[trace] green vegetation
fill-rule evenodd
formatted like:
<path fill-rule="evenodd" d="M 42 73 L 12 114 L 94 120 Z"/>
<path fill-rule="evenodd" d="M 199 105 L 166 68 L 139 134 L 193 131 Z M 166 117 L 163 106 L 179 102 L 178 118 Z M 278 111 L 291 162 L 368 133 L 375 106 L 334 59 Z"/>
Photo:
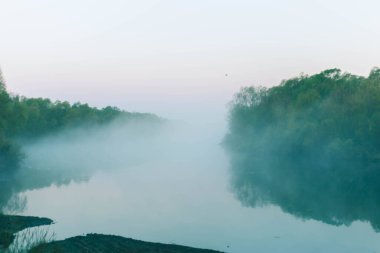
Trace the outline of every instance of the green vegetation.
<path fill-rule="evenodd" d="M 2 215 L 3 210 L 7 213 L 22 210 L 26 204 L 26 200 L 16 193 L 35 187 L 34 185 L 43 186 L 56 182 L 57 184 L 77 178 L 86 178 L 86 173 L 77 171 L 75 176 L 64 176 L 60 174 L 56 175 L 54 173 L 44 174 L 44 181 L 38 180 L 37 174 L 29 171 L 27 164 L 23 164 L 24 155 L 22 144 L 34 142 L 45 136 L 66 130 L 85 127 L 90 131 L 100 126 L 108 124 L 116 120 L 120 123 L 128 123 L 132 121 L 139 123 L 143 121 L 149 125 L 162 122 L 160 118 L 152 114 L 127 112 L 114 107 L 109 106 L 102 109 L 97 109 L 86 104 L 76 103 L 71 105 L 67 102 L 56 101 L 40 98 L 28 98 L 10 94 L 7 90 L 0 70 L 0 252 L 5 248 L 10 252 L 24 252 L 23 248 L 35 245 L 40 242 L 48 242 L 48 233 L 44 230 L 23 230 L 32 227 L 51 224 L 52 220 L 43 218 Z M 24 231 L 16 237 L 15 232 Z M 12 243 L 12 248 L 7 247 Z M 29 180 L 30 184 L 24 183 Z"/>
<path fill-rule="evenodd" d="M 8 93 L 0 72 L 0 179 L 2 173 L 5 173 L 18 167 L 23 156 L 22 152 L 16 140 L 23 139 L 27 139 L 32 140 L 39 137 L 72 127 L 76 127 L 86 125 L 103 124 L 108 123 L 117 118 L 123 118 L 127 120 L 150 118 L 157 119 L 159 118 L 150 114 L 132 113 L 126 112 L 114 107 L 109 106 L 102 109 L 97 109 L 86 104 L 76 103 L 71 105 L 67 102 L 56 101 L 54 102 L 48 99 L 36 98 L 27 98 L 19 96 L 13 96 Z"/>
<path fill-rule="evenodd" d="M 278 204 L 283 210 L 304 218 L 313 218 L 332 224 L 348 224 L 355 220 L 369 220 L 376 230 L 380 230 L 380 76 L 380 69 L 374 68 L 367 78 L 344 73 L 337 69 L 327 70 L 312 76 L 303 75 L 283 82 L 278 87 L 268 88 L 245 87 L 237 94 L 231 105 L 229 124 L 229 133 L 225 136 L 224 144 L 230 155 L 232 171 L 232 183 L 237 197 L 248 206 L 255 206 L 269 204 Z"/>
<path fill-rule="evenodd" d="M 15 233 L 23 230 L 29 228 L 36 227 L 44 225 L 49 225 L 53 223 L 53 221 L 47 218 L 32 217 L 16 216 L 6 215 L 8 216 L 0 215 L 0 253 L 2 248 L 2 247 L 6 248 L 12 243 L 15 238 Z"/>

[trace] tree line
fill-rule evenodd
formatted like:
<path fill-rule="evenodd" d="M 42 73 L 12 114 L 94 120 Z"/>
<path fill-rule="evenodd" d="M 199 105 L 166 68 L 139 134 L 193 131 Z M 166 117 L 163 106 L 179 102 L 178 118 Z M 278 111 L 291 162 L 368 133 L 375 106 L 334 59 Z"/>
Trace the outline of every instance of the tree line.
<path fill-rule="evenodd" d="M 279 85 L 271 88 L 257 87 L 243 87 L 231 103 L 229 118 L 229 131 L 224 140 L 224 145 L 230 155 L 233 188 L 237 197 L 248 206 L 257 206 L 269 204 L 279 205 L 282 209 L 299 217 L 317 219 L 332 224 L 348 224 L 355 220 L 369 220 L 375 229 L 380 230 L 380 69 L 376 68 L 366 77 L 344 73 L 338 69 L 331 69 L 311 76 L 303 75 L 284 81 Z"/>
<path fill-rule="evenodd" d="M 22 150 L 17 143 L 17 140 L 24 139 L 32 140 L 36 138 L 68 128 L 86 125 L 103 124 L 108 123 L 117 118 L 122 118 L 126 120 L 133 120 L 148 119 L 159 120 L 157 116 L 145 113 L 133 113 L 120 110 L 119 108 L 110 106 L 100 109 L 92 107 L 87 104 L 77 103 L 71 104 L 64 101 L 53 101 L 43 98 L 28 98 L 17 95 L 12 95 L 7 91 L 5 83 L 0 71 L 0 177 L 2 172 L 13 170 L 18 167 L 23 156 Z"/>

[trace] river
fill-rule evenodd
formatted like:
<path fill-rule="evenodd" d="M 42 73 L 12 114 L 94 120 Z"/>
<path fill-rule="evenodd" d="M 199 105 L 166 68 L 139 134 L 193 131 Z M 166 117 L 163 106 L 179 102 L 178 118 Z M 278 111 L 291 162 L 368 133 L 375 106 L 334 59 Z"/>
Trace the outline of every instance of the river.
<path fill-rule="evenodd" d="M 220 144 L 223 137 L 223 131 L 213 131 L 214 127 L 192 126 L 184 128 L 171 128 L 151 142 L 144 132 L 144 142 L 132 141 L 129 135 L 124 135 L 119 130 L 78 140 L 77 136 L 84 134 L 81 132 L 68 136 L 54 137 L 26 147 L 31 174 L 59 176 L 59 180 L 46 180 L 40 184 L 36 183 L 44 176 L 37 177 L 29 176 L 24 181 L 33 181 L 30 187 L 18 194 L 27 199 L 26 208 L 19 213 L 23 215 L 43 216 L 51 218 L 56 222 L 51 229 L 55 232 L 57 239 L 89 233 L 114 234 L 147 241 L 178 244 L 236 253 L 263 252 L 273 253 L 288 252 L 356 252 L 367 253 L 380 252 L 380 234 L 376 233 L 367 221 L 355 221 L 349 225 L 331 225 L 312 219 L 305 220 L 284 212 L 276 205 L 267 205 L 254 208 L 245 206 L 237 199 L 230 183 L 230 170 L 228 157 Z M 132 157 L 128 154 L 129 150 L 135 156 L 143 152 L 136 161 L 129 163 Z M 84 177 L 75 176 L 74 166 L 76 170 L 82 166 L 87 173 L 76 172 Z M 43 169 L 37 167 L 42 164 L 48 164 Z M 65 165 L 70 168 L 66 174 Z M 132 152 L 131 145 L 137 148 Z M 51 170 L 60 172 L 47 173 Z M 88 146 L 95 147 L 95 151 Z"/>

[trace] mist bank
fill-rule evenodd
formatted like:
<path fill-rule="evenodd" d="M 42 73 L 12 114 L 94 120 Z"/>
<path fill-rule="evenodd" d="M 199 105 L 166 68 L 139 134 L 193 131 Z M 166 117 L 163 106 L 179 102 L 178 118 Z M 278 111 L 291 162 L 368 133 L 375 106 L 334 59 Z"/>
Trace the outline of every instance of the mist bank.
<path fill-rule="evenodd" d="M 206 125 L 167 121 L 162 122 L 114 120 L 108 124 L 99 126 L 73 128 L 48 135 L 33 141 L 22 142 L 25 157 L 22 168 L 16 173 L 13 181 L 14 191 L 3 208 L 6 213 L 22 213 L 26 215 L 41 215 L 55 219 L 59 223 L 82 227 L 81 223 L 76 221 L 76 217 L 67 220 L 63 219 L 52 210 L 50 215 L 49 207 L 64 202 L 67 207 L 59 209 L 66 213 L 77 213 L 81 206 L 69 204 L 78 201 L 90 208 L 80 213 L 86 213 L 86 218 L 91 217 L 105 206 L 122 212 L 126 220 L 131 219 L 127 230 L 123 229 L 123 235 L 131 236 L 139 230 L 132 220 L 138 220 L 133 214 L 137 212 L 146 217 L 155 216 L 157 210 L 165 209 L 165 213 L 170 213 L 169 217 L 163 215 L 159 222 L 151 218 L 138 221 L 152 227 L 164 226 L 172 229 L 190 217 L 184 210 L 192 210 L 195 214 L 202 205 L 202 213 L 209 209 L 209 201 L 204 202 L 205 196 L 216 196 L 217 182 L 224 182 L 224 178 L 216 167 L 225 164 L 222 150 L 217 146 L 220 141 L 220 133 L 213 128 Z M 115 225 L 114 214 L 110 213 L 102 217 L 98 215 L 97 220 L 113 220 L 100 226 L 98 230 L 93 228 L 86 232 L 122 233 L 120 231 L 110 232 L 108 228 Z M 97 239 L 99 247 L 111 247 L 115 238 L 101 235 Z M 72 240 L 59 242 L 63 252 L 71 252 Z M 68 194 L 61 195 L 59 191 L 74 190 L 74 195 Z M 49 213 L 43 214 L 35 210 L 35 205 Z M 88 200 L 82 192 L 90 192 L 93 197 Z M 122 199 L 112 197 L 115 188 Z M 32 195 L 45 192 L 49 194 L 36 198 Z M 72 232 L 70 236 L 81 234 L 81 232 Z M 89 238 L 79 237 L 81 243 Z M 104 179 L 110 183 L 103 184 L 100 180 Z M 170 242 L 162 238 L 153 240 Z M 141 235 L 134 235 L 135 238 L 145 238 Z M 46 196 L 53 192 L 52 198 Z M 173 247 L 174 252 L 181 250 Z M 57 244 L 48 244 L 48 248 Z M 189 230 L 194 230 L 193 224 Z M 195 242 L 188 242 L 189 246 Z M 162 244 L 157 250 L 161 250 Z"/>
<path fill-rule="evenodd" d="M 23 164 L 13 174 L 9 173 L 5 184 L 0 184 L 0 188 L 2 192 L 0 206 L 5 213 L 21 213 L 29 204 L 23 192 L 53 186 L 61 186 L 89 181 L 95 174 L 129 173 L 126 171 L 133 171 L 132 175 L 143 175 L 147 181 L 162 177 L 174 182 L 191 179 L 198 173 L 207 175 L 213 172 L 202 170 L 219 166 L 224 163 L 222 150 L 216 148 L 220 142 L 221 134 L 211 126 L 200 124 L 146 119 L 142 120 L 125 120 L 120 118 L 106 124 L 71 128 L 44 136 L 32 141 L 28 140 L 21 142 L 24 154 Z M 144 188 L 148 193 L 151 189 L 149 184 Z"/>
<path fill-rule="evenodd" d="M 312 76 L 303 75 L 284 81 L 278 86 L 272 88 L 254 87 L 242 88 L 231 103 L 229 118 L 229 131 L 224 140 L 224 146 L 230 158 L 231 184 L 236 197 L 245 205 L 253 207 L 272 204 L 280 206 L 284 211 L 305 219 L 314 219 L 336 225 L 348 225 L 357 220 L 368 221 L 376 231 L 380 231 L 380 90 L 380 69 L 374 68 L 368 77 L 355 76 L 336 69 L 327 70 Z"/>
<path fill-rule="evenodd" d="M 61 183 L 77 178 L 85 178 L 88 174 L 79 161 L 78 156 L 93 161 L 93 166 L 104 166 L 101 161 L 108 155 L 115 151 L 107 148 L 106 138 L 121 138 L 130 142 L 138 142 L 138 138 L 143 139 L 149 138 L 148 132 L 152 132 L 167 120 L 148 113 L 132 113 L 110 106 L 100 109 L 79 103 L 71 104 L 64 102 L 40 98 L 28 98 L 8 93 L 0 71 L 0 207 L 0 213 L 6 204 L 11 200 L 12 206 L 17 206 L 16 202 L 20 203 L 20 199 L 16 198 L 17 202 L 10 199 L 14 194 L 23 190 L 50 184 L 54 182 Z M 91 148 L 81 149 L 80 144 L 90 146 L 94 144 L 98 150 L 95 154 Z M 72 141 L 72 145 L 63 147 L 59 145 L 63 140 Z M 66 156 L 64 161 L 57 152 L 71 153 L 70 156 Z M 36 179 L 33 186 L 30 179 L 27 184 L 25 178 L 32 178 Z M 45 173 L 43 177 L 37 178 L 38 172 Z M 53 158 L 58 161 L 53 164 L 48 164 Z M 65 176 L 60 175 L 64 167 L 66 171 Z M 113 131 L 117 128 L 126 132 L 121 132 Z M 48 167 L 56 170 L 43 170 Z M 100 141 L 104 146 L 96 145 Z M 131 154 L 134 158 L 128 160 L 138 159 Z M 108 136 L 112 130 L 113 135 Z M 41 183 L 43 178 L 46 183 Z M 42 161 L 44 157 L 46 163 Z M 68 177 L 69 173 L 73 175 Z M 58 146 L 54 149 L 54 145 Z"/>
<path fill-rule="evenodd" d="M 107 124 L 71 128 L 47 135 L 38 139 L 19 141 L 23 154 L 23 159 L 18 168 L 3 174 L 2 181 L 0 188 L 2 194 L 0 198 L 0 208 L 9 213 L 22 211 L 26 204 L 26 199 L 17 194 L 25 191 L 47 187 L 53 184 L 58 186 L 76 182 L 87 181 L 95 172 L 103 170 L 114 170 L 135 166 L 152 158 L 158 154 L 159 144 L 162 140 L 166 125 L 163 121 L 149 120 L 127 120 L 120 118 L 112 121 Z"/>

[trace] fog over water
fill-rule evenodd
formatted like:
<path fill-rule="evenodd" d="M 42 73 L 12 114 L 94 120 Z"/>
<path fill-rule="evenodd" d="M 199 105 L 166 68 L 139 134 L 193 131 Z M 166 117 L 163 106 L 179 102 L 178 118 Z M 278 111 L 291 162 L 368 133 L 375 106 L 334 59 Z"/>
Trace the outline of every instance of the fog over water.
<path fill-rule="evenodd" d="M 130 122 L 116 121 L 107 126 L 76 129 L 49 136 L 32 143 L 25 143 L 24 149 L 26 154 L 25 167 L 18 175 L 17 180 L 19 199 L 26 200 L 25 208 L 19 213 L 26 215 L 48 216 L 56 221 L 52 228 L 56 233 L 58 239 L 90 232 L 113 234 L 144 240 L 188 245 L 196 247 L 209 248 L 230 252 L 250 252 L 254 250 L 261 252 L 320 252 L 328 249 L 334 252 L 372 252 L 380 249 L 379 235 L 365 222 L 355 222 L 350 226 L 334 226 L 312 220 L 304 220 L 282 212 L 280 208 L 273 205 L 255 208 L 244 207 L 240 201 L 234 197 L 236 193 L 230 184 L 231 169 L 228 158 L 221 145 L 225 131 L 217 126 L 168 121 L 158 124 L 147 122 Z"/>
<path fill-rule="evenodd" d="M 153 242 L 173 243 L 237 253 L 330 252 L 339 253 L 380 252 L 380 190 L 378 165 L 370 170 L 352 170 L 352 174 L 346 173 L 346 167 L 321 175 L 313 153 L 307 162 L 317 169 L 312 173 L 303 173 L 304 164 L 285 163 L 272 153 L 272 146 L 287 151 L 273 135 L 290 136 L 285 145 L 297 138 L 308 141 L 295 127 L 292 136 L 279 124 L 270 125 L 266 135 L 252 135 L 251 124 L 242 124 L 244 130 L 229 150 L 222 144 L 229 132 L 228 103 L 241 87 L 256 86 L 272 87 L 301 73 L 313 74 L 326 69 L 339 68 L 350 73 L 367 76 L 371 67 L 379 66 L 380 52 L 380 0 L 326 0 L 305 1 L 301 0 L 239 0 L 199 1 L 147 0 L 140 1 L 122 0 L 92 1 L 2 0 L 0 22 L 3 34 L 0 44 L 0 62 L 9 93 L 32 98 L 40 97 L 75 103 L 79 101 L 99 108 L 114 106 L 129 112 L 148 112 L 167 119 L 159 122 L 114 120 L 108 124 L 77 127 L 29 141 L 17 139 L 25 158 L 19 170 L 0 171 L 0 210 L 6 213 L 48 217 L 56 222 L 52 227 L 59 239 L 91 232 L 120 235 Z M 50 123 L 49 133 L 67 127 L 52 117 L 41 118 L 28 103 L 16 103 L 19 107 L 9 104 L 1 108 L 24 108 L 40 124 Z M 373 122 L 365 130 L 376 129 L 380 124 L 380 113 L 354 122 Z M 27 116 L 12 109 L 9 114 L 27 126 Z M 380 100 L 377 108 L 371 104 L 362 111 L 380 110 Z M 83 117 L 75 113 L 73 118 L 62 116 L 64 122 Z M 307 102 L 315 96 L 308 92 L 301 101 Z M 356 156 L 341 160 L 352 166 Z M 349 146 L 350 140 L 344 143 L 336 142 L 334 147 Z M 17 128 L 11 120 L 7 126 L 10 132 Z M 285 111 L 278 113 L 285 117 L 278 122 L 285 122 L 289 117 Z M 359 185 L 358 171 L 365 176 Z M 25 132 L 35 138 L 30 128 L 26 127 Z M 316 131 L 310 127 L 305 136 Z M 250 117 L 239 116 L 243 123 Z M 299 126 L 308 128 L 302 119 Z M 263 110 L 263 119 L 267 118 L 267 110 Z M 280 108 L 285 108 L 291 103 L 285 102 Z"/>

